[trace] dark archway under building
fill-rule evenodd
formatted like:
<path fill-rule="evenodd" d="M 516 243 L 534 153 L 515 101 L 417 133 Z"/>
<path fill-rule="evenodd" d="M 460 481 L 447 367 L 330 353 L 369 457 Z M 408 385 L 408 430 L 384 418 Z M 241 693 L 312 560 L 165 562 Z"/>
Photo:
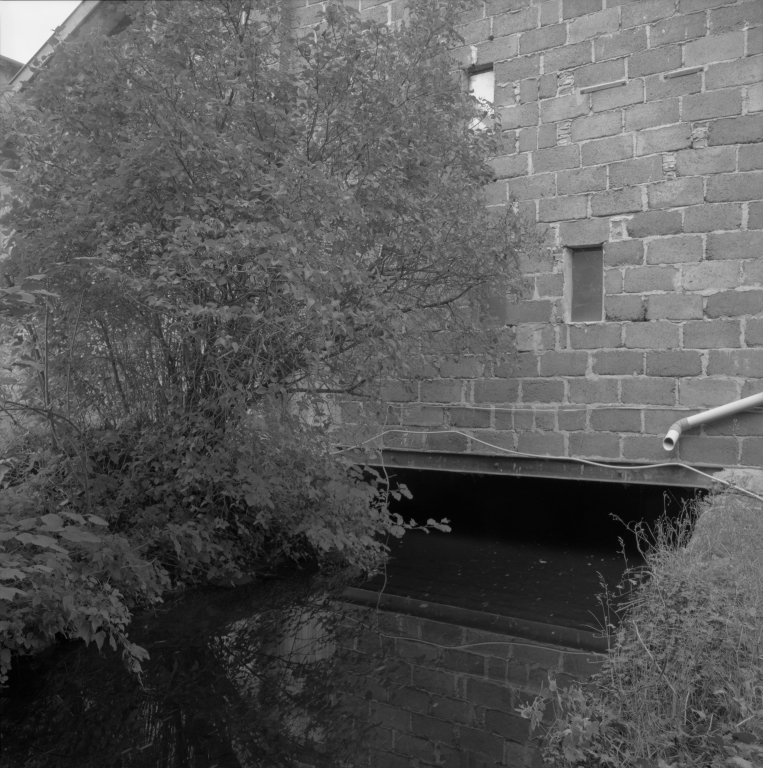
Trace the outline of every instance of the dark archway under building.
<path fill-rule="evenodd" d="M 385 572 L 363 585 L 364 590 L 561 627 L 599 632 L 613 619 L 600 595 L 615 594 L 627 568 L 643 565 L 632 526 L 640 522 L 649 528 L 664 514 L 675 518 L 704 491 L 698 488 L 472 474 L 416 469 L 395 469 L 389 474 L 409 488 L 414 499 L 394 502 L 392 510 L 421 524 L 430 519 L 450 519 L 451 533 L 413 531 L 390 543 L 390 560 Z"/>

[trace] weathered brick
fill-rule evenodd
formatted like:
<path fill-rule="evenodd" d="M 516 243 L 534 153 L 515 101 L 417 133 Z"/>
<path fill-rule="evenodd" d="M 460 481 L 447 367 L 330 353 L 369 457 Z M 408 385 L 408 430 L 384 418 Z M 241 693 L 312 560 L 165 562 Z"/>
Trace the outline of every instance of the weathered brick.
<path fill-rule="evenodd" d="M 758 170 L 763 169 L 763 143 L 760 144 L 739 146 L 739 171 L 745 171 Z"/>
<path fill-rule="evenodd" d="M 539 7 L 540 9 L 540 22 L 542 26 L 558 23 L 561 19 L 561 4 L 560 0 L 547 0 L 547 2 L 542 2 Z"/>
<path fill-rule="evenodd" d="M 639 266 L 625 269 L 624 290 L 629 293 L 641 293 L 653 291 L 673 291 L 676 287 L 679 272 L 675 267 L 659 266 Z"/>
<path fill-rule="evenodd" d="M 536 151 L 532 154 L 533 167 L 536 172 L 544 172 L 575 168 L 580 165 L 580 158 L 579 147 L 575 144 Z"/>
<path fill-rule="evenodd" d="M 604 458 L 618 458 L 620 454 L 620 437 L 616 434 L 606 434 L 586 432 L 572 432 L 569 437 L 569 453 L 576 456 Z M 604 428 L 604 432 L 610 432 L 609 428 Z"/>
<path fill-rule="evenodd" d="M 502 403 L 513 402 L 517 400 L 519 391 L 519 386 L 517 381 L 505 379 L 482 379 L 474 382 L 474 403 Z"/>
<path fill-rule="evenodd" d="M 535 29 L 539 24 L 537 7 L 528 7 L 494 16 L 493 21 L 493 35 L 496 37 L 511 35 L 528 30 Z"/>
<path fill-rule="evenodd" d="M 411 732 L 411 712 L 379 702 L 373 701 L 370 705 L 371 720 L 376 724 L 392 729 L 403 732 Z"/>
<path fill-rule="evenodd" d="M 414 713 L 412 716 L 412 731 L 415 736 L 444 744 L 454 744 L 456 741 L 454 729 L 453 725 L 442 720 L 422 714 Z"/>
<path fill-rule="evenodd" d="M 563 45 L 566 41 L 567 32 L 566 25 L 562 24 L 543 27 L 522 33 L 519 38 L 519 48 L 522 55 L 545 50 Z"/>
<path fill-rule="evenodd" d="M 640 132 L 636 134 L 636 155 L 646 155 L 656 153 L 683 149 L 689 147 L 691 143 L 691 126 L 683 124 L 653 129 Z"/>
<path fill-rule="evenodd" d="M 671 71 L 677 69 L 681 66 L 681 49 L 679 45 L 669 45 L 637 53 L 630 57 L 628 67 L 629 77 L 638 77 Z"/>
<path fill-rule="evenodd" d="M 574 349 L 592 349 L 613 348 L 621 346 L 621 329 L 619 325 L 609 324 L 596 324 L 594 325 L 573 325 L 569 327 L 569 344 Z"/>
<path fill-rule="evenodd" d="M 429 695 L 427 692 L 419 690 L 409 686 L 404 686 L 396 688 L 390 692 L 389 703 L 402 708 L 410 712 L 417 712 L 422 713 L 428 711 Z"/>
<path fill-rule="evenodd" d="M 564 279 L 563 275 L 543 275 L 536 278 L 535 281 L 536 289 L 540 297 L 559 297 L 563 296 L 564 283 Z"/>
<path fill-rule="evenodd" d="M 763 350 L 739 350 L 728 351 L 714 350 L 710 352 L 707 368 L 707 376 L 734 376 L 748 378 L 763 378 Z"/>
<path fill-rule="evenodd" d="M 552 124 L 548 125 L 542 125 L 537 128 L 538 138 L 538 149 L 542 149 L 556 146 L 557 142 L 557 128 L 556 124 Z"/>
<path fill-rule="evenodd" d="M 756 231 L 736 232 L 712 233 L 707 236 L 707 258 L 716 260 L 725 259 L 740 259 L 760 257 L 761 253 L 762 239 L 760 233 Z"/>
<path fill-rule="evenodd" d="M 753 26 L 763 23 L 763 5 L 756 0 L 746 2 L 739 5 L 710 11 L 710 33 L 715 34 Z"/>
<path fill-rule="evenodd" d="M 412 684 L 414 688 L 418 688 L 430 693 L 439 694 L 446 696 L 452 696 L 456 695 L 457 687 L 457 680 L 456 675 L 451 672 L 440 670 L 432 669 L 414 665 L 412 668 Z"/>
<path fill-rule="evenodd" d="M 716 91 L 684 97 L 682 104 L 682 121 L 694 121 L 742 114 L 742 93 L 740 88 L 735 88 Z"/>
<path fill-rule="evenodd" d="M 666 44 L 691 40 L 706 35 L 705 13 L 685 14 L 668 19 L 664 19 L 650 27 L 650 40 L 652 47 L 656 48 Z"/>
<path fill-rule="evenodd" d="M 567 219 L 576 219 L 585 218 L 587 214 L 587 197 L 584 195 L 577 195 L 573 196 L 564 196 L 541 200 L 539 204 L 538 215 L 538 221 L 545 222 L 561 221 Z"/>
<path fill-rule="evenodd" d="M 640 130 L 677 123 L 679 119 L 679 98 L 671 98 L 658 101 L 648 101 L 644 104 L 638 104 L 625 109 L 625 129 L 631 131 Z"/>
<path fill-rule="evenodd" d="M 702 304 L 702 299 L 701 295 L 673 294 L 655 294 L 647 296 L 647 320 L 669 319 L 674 320 L 697 319 L 703 317 Z"/>
<path fill-rule="evenodd" d="M 758 467 L 763 466 L 763 439 L 746 439 L 742 441 L 742 450 L 741 463 L 746 466 Z"/>
<path fill-rule="evenodd" d="M 457 380 L 450 380 L 443 379 L 434 381 L 422 381 L 420 385 L 420 395 L 423 402 L 440 402 L 444 403 L 457 402 L 461 401 L 462 382 Z"/>
<path fill-rule="evenodd" d="M 706 320 L 688 322 L 684 325 L 683 334 L 683 347 L 687 349 L 709 349 L 732 348 L 741 347 L 741 330 L 739 321 Z"/>
<path fill-rule="evenodd" d="M 445 649 L 442 653 L 442 662 L 444 669 L 451 670 L 457 673 L 468 674 L 483 677 L 485 670 L 485 657 L 462 650 Z"/>
<path fill-rule="evenodd" d="M 631 237 L 636 238 L 675 234 L 681 232 L 682 227 L 680 211 L 673 211 L 660 210 L 656 211 L 648 211 L 636 214 L 626 223 L 628 233 Z M 661 262 L 649 262 L 653 263 L 663 263 Z"/>
<path fill-rule="evenodd" d="M 725 262 L 705 262 L 687 266 L 683 268 L 681 282 L 684 290 L 693 291 L 713 290 L 737 287 L 740 282 L 740 276 L 739 263 L 727 261 Z"/>
<path fill-rule="evenodd" d="M 646 312 L 645 300 L 640 296 L 624 296 L 605 296 L 605 318 L 609 321 L 637 321 L 644 320 Z"/>
<path fill-rule="evenodd" d="M 742 285 L 759 288 L 763 286 L 763 259 L 755 258 L 751 260 L 741 262 L 743 269 L 743 276 Z"/>
<path fill-rule="evenodd" d="M 600 37 L 594 41 L 596 60 L 601 61 L 622 56 L 626 56 L 647 49 L 647 43 L 646 29 L 641 27 L 623 30 L 614 34 Z"/>
<path fill-rule="evenodd" d="M 514 156 L 506 156 L 494 158 L 489 161 L 497 178 L 509 178 L 519 176 L 526 176 L 529 171 L 529 153 L 524 153 Z"/>
<path fill-rule="evenodd" d="M 634 377 L 622 380 L 622 403 L 630 403 L 656 405 L 673 405 L 675 401 L 675 384 L 670 378 L 648 377 Z"/>
<path fill-rule="evenodd" d="M 597 165 L 626 159 L 633 156 L 633 143 L 632 134 L 626 134 L 585 142 L 582 146 L 582 164 L 586 166 Z"/>
<path fill-rule="evenodd" d="M 544 379 L 526 379 L 521 381 L 522 400 L 525 403 L 538 402 L 561 402 L 564 397 L 564 382 Z M 512 400 L 506 400 L 502 402 L 512 402 Z"/>
<path fill-rule="evenodd" d="M 515 303 L 508 303 L 506 310 L 506 324 L 511 325 L 515 325 L 521 323 L 528 323 L 547 322 L 551 320 L 552 302 L 547 300 L 529 301 L 522 301 Z"/>
<path fill-rule="evenodd" d="M 478 20 L 468 24 L 457 27 L 458 32 L 464 40 L 464 45 L 471 45 L 488 39 L 491 33 L 490 26 L 490 19 Z M 384 20 L 386 23 L 386 14 Z"/>
<path fill-rule="evenodd" d="M 758 112 L 763 111 L 763 80 L 761 82 L 748 86 L 747 90 L 746 109 L 748 113 Z"/>
<path fill-rule="evenodd" d="M 510 12 L 532 5 L 532 0 L 488 0 L 485 4 L 485 15 L 488 16 Z"/>
<path fill-rule="evenodd" d="M 568 26 L 568 43 L 574 43 L 588 39 L 596 38 L 616 32 L 619 26 L 618 9 L 612 8 L 571 20 Z"/>
<path fill-rule="evenodd" d="M 606 189 L 607 183 L 607 174 L 606 167 L 602 165 L 597 167 L 590 167 L 572 170 L 560 171 L 557 175 L 556 181 L 558 186 L 558 194 L 563 195 L 600 190 Z"/>
<path fill-rule="evenodd" d="M 594 374 L 599 375 L 618 375 L 637 376 L 643 374 L 644 370 L 644 353 L 635 351 L 623 351 L 600 351 L 595 354 L 592 369 Z"/>
<path fill-rule="evenodd" d="M 709 318 L 732 317 L 738 317 L 757 314 L 763 310 L 763 291 L 757 290 L 742 291 L 738 290 L 724 291 L 707 297 L 705 313 Z"/>
<path fill-rule="evenodd" d="M 592 107 L 595 112 L 600 112 L 640 103 L 644 101 L 644 82 L 641 78 L 629 81 L 626 85 L 598 91 L 592 92 Z"/>
<path fill-rule="evenodd" d="M 710 8 L 729 5 L 730 0 L 679 0 L 678 9 L 679 13 L 689 13 Z"/>
<path fill-rule="evenodd" d="M 470 702 L 459 700 L 453 698 L 434 695 L 431 697 L 430 714 L 449 723 L 469 724 L 473 723 L 475 718 L 474 705 Z M 431 690 L 425 686 L 425 690 Z"/>
<path fill-rule="evenodd" d="M 557 410 L 558 426 L 559 430 L 564 431 L 575 431 L 584 430 L 586 423 L 586 413 L 587 409 L 583 408 L 576 408 L 561 408 Z"/>
<path fill-rule="evenodd" d="M 694 93 L 699 93 L 702 89 L 702 80 L 700 72 L 695 74 L 667 79 L 663 79 L 662 75 L 653 75 L 645 78 L 646 99 L 647 103 L 652 101 L 663 100 L 673 97 Z"/>
<path fill-rule="evenodd" d="M 512 130 L 523 127 L 537 125 L 539 120 L 539 110 L 537 101 L 529 103 L 502 108 L 499 110 L 501 118 L 501 125 L 504 130 Z"/>
<path fill-rule="evenodd" d="M 675 4 L 669 0 L 641 0 L 641 2 L 635 3 L 624 4 L 622 8 L 622 28 L 644 25 L 671 16 L 675 13 Z"/>
<path fill-rule="evenodd" d="M 662 180 L 663 176 L 661 159 L 657 156 L 637 158 L 618 163 L 614 163 L 609 166 L 609 184 L 610 188 L 624 187 Z"/>
<path fill-rule="evenodd" d="M 759 83 L 763 77 L 763 56 L 752 56 L 744 59 L 710 65 L 705 75 L 706 89 L 710 91 L 715 89 Z"/>
<path fill-rule="evenodd" d="M 572 403 L 618 403 L 618 388 L 616 380 L 608 379 L 586 378 L 576 378 L 569 381 L 569 401 Z"/>
<path fill-rule="evenodd" d="M 747 225 L 749 230 L 758 230 L 763 229 L 763 203 L 753 203 L 749 205 L 748 212 L 748 218 Z"/>
<path fill-rule="evenodd" d="M 641 432 L 641 414 L 640 410 L 612 409 L 596 409 L 591 412 L 590 421 L 592 428 L 599 431 L 624 432 Z"/>
<path fill-rule="evenodd" d="M 623 439 L 622 455 L 624 459 L 634 461 L 664 461 L 666 455 L 662 445 L 662 436 L 656 437 L 652 436 L 630 435 L 626 435 Z"/>
<path fill-rule="evenodd" d="M 577 68 L 574 74 L 576 88 L 583 88 L 594 85 L 622 80 L 625 78 L 625 58 L 620 58 L 602 62 L 598 62 Z"/>
<path fill-rule="evenodd" d="M 560 242 L 567 247 L 571 247 L 601 244 L 608 239 L 609 231 L 608 221 L 601 219 L 587 219 L 578 221 L 568 221 L 560 223 L 559 232 Z"/>
<path fill-rule="evenodd" d="M 629 348 L 642 349 L 674 349 L 679 347 L 679 324 L 664 322 L 649 322 L 647 323 L 635 323 L 625 326 L 625 346 Z"/>
<path fill-rule="evenodd" d="M 498 62 L 495 66 L 495 82 L 514 82 L 522 80 L 526 78 L 538 77 L 540 74 L 540 57 L 537 53 L 526 56 L 520 56 L 506 61 Z"/>
<path fill-rule="evenodd" d="M 763 198 L 763 172 L 746 172 L 748 173 L 725 174 L 708 178 L 706 198 L 708 202 L 730 202 L 750 200 L 755 200 Z"/>
<path fill-rule="evenodd" d="M 577 376 L 584 375 L 586 371 L 588 363 L 588 354 L 585 352 L 547 352 L 540 357 L 540 372 L 541 376 Z"/>
<path fill-rule="evenodd" d="M 448 433 L 435 433 L 426 435 L 426 449 L 430 451 L 449 452 L 463 453 L 468 450 L 469 440 L 465 435 Z"/>
<path fill-rule="evenodd" d="M 494 372 L 496 378 L 505 378 L 532 377 L 538 375 L 538 362 L 537 351 L 534 344 L 532 352 L 520 352 L 516 355 L 512 355 L 507 361 L 496 364 Z"/>
<path fill-rule="evenodd" d="M 487 206 L 505 205 L 507 202 L 507 185 L 505 181 L 498 182 L 492 183 L 485 185 L 482 189 L 483 197 Z"/>
<path fill-rule="evenodd" d="M 490 428 L 491 415 L 489 410 L 484 410 L 471 408 L 449 409 L 450 425 L 454 427 L 471 428 Z"/>
<path fill-rule="evenodd" d="M 402 409 L 401 420 L 401 424 L 409 426 L 442 426 L 444 423 L 444 409 L 440 407 L 422 406 L 410 406 Z"/>
<path fill-rule="evenodd" d="M 608 266 L 615 266 L 639 264 L 643 262 L 644 245 L 640 240 L 627 241 L 609 242 L 605 243 L 604 250 L 604 263 Z"/>
<path fill-rule="evenodd" d="M 691 378 L 679 380 L 679 404 L 690 407 L 707 408 L 727 403 L 738 398 L 739 392 L 739 385 L 732 380 L 721 378 Z"/>
<path fill-rule="evenodd" d="M 605 294 L 608 295 L 623 294 L 623 278 L 621 270 L 617 269 L 606 269 L 604 275 L 604 286 Z"/>
<path fill-rule="evenodd" d="M 528 78 L 530 79 L 525 79 L 520 82 L 520 101 L 523 103 L 537 101 L 539 97 L 539 82 L 538 78 Z"/>
<path fill-rule="evenodd" d="M 592 47 L 593 45 L 591 41 L 585 41 L 573 45 L 569 44 L 560 47 L 553 50 L 548 51 L 543 54 L 543 65 L 544 73 L 553 73 L 562 70 L 571 69 L 592 62 L 593 58 Z M 554 77 L 554 96 L 556 92 L 556 77 Z"/>
<path fill-rule="evenodd" d="M 435 747 L 433 743 L 427 739 L 407 734 L 396 735 L 395 742 L 395 747 L 396 751 L 406 756 L 409 765 L 412 758 L 424 761 L 428 763 L 434 763 L 436 759 Z"/>
<path fill-rule="evenodd" d="M 699 176 L 649 184 L 647 188 L 648 205 L 650 209 L 671 208 L 678 206 L 694 205 L 702 203 L 704 198 L 703 181 Z"/>
<path fill-rule="evenodd" d="M 752 28 L 747 30 L 747 55 L 749 56 L 763 53 L 763 26 Z"/>
<path fill-rule="evenodd" d="M 497 762 L 501 760 L 503 755 L 503 741 L 502 737 L 477 729 L 466 727 L 461 727 L 459 745 L 460 750 L 470 750 L 477 753 L 488 756 Z"/>
<path fill-rule="evenodd" d="M 493 709 L 488 709 L 485 713 L 485 727 L 488 731 L 517 742 L 523 743 L 529 739 L 529 721 L 517 715 L 506 712 Z"/>
<path fill-rule="evenodd" d="M 516 36 L 510 36 L 482 42 L 477 45 L 477 65 L 481 65 L 506 60 L 515 57 L 518 52 L 518 40 Z"/>
<path fill-rule="evenodd" d="M 685 209 L 683 228 L 685 232 L 712 232 L 722 230 L 731 230 L 740 229 L 742 222 L 742 204 L 706 204 L 692 207 Z"/>
<path fill-rule="evenodd" d="M 761 141 L 763 137 L 763 115 L 756 114 L 715 120 L 709 124 L 708 137 L 708 144 L 712 146 L 741 143 L 752 143 Z"/>
<path fill-rule="evenodd" d="M 616 134 L 620 132 L 622 128 L 622 118 L 620 112 L 613 112 L 577 118 L 573 121 L 571 127 L 571 139 L 576 142 L 608 136 Z"/>
<path fill-rule="evenodd" d="M 603 5 L 601 0 L 562 0 L 562 18 L 567 19 L 581 16 L 601 10 Z"/>
<path fill-rule="evenodd" d="M 589 110 L 589 98 L 586 94 L 574 93 L 552 99 L 544 100 L 541 104 L 541 119 L 543 123 L 548 123 L 562 120 L 571 119 L 587 114 Z"/>
<path fill-rule="evenodd" d="M 644 433 L 651 435 L 660 435 L 660 441 L 671 425 L 676 421 L 682 418 L 690 416 L 697 412 L 696 410 L 683 410 L 662 408 L 664 409 L 646 409 L 644 416 Z"/>
<path fill-rule="evenodd" d="M 738 58 L 740 52 L 744 50 L 744 31 L 735 31 L 723 34 L 713 35 L 689 42 L 684 45 L 683 56 L 683 64 L 685 68 Z"/>
<path fill-rule="evenodd" d="M 607 216 L 631 212 L 640 211 L 642 207 L 640 189 L 636 187 L 626 187 L 624 188 L 596 193 L 591 196 L 591 211 L 594 216 Z"/>
<path fill-rule="evenodd" d="M 744 333 L 744 342 L 749 347 L 763 347 L 763 320 L 754 320 L 750 317 L 747 321 Z"/>
<path fill-rule="evenodd" d="M 694 351 L 671 350 L 673 351 L 649 351 L 646 355 L 646 372 L 647 376 L 663 377 L 696 376 L 702 373 L 702 364 L 700 352 Z"/>
<path fill-rule="evenodd" d="M 549 173 L 525 178 L 520 178 L 512 179 L 509 183 L 509 195 L 512 199 L 519 200 L 529 200 L 547 197 L 552 197 L 556 195 L 556 181 L 555 174 Z"/>
<path fill-rule="evenodd" d="M 738 463 L 739 444 L 736 438 L 722 437 L 709 437 L 705 435 L 688 434 L 683 436 L 678 445 L 678 453 L 682 461 L 697 463 L 728 465 L 733 465 Z"/>

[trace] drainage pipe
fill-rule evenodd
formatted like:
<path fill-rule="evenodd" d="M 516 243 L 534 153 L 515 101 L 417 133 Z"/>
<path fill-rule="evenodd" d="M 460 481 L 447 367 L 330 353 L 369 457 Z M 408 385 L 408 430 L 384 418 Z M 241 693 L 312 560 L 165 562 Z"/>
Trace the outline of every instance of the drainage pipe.
<path fill-rule="evenodd" d="M 663 441 L 663 448 L 667 451 L 673 450 L 684 430 L 700 425 L 712 422 L 724 417 L 733 415 L 759 405 L 763 405 L 763 392 L 713 408 L 677 421 L 670 427 Z"/>

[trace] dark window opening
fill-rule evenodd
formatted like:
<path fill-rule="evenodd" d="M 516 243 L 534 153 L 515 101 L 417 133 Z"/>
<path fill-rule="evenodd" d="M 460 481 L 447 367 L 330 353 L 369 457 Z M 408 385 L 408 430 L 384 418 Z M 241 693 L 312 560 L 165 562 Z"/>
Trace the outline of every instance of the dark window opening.
<path fill-rule="evenodd" d="M 393 510 L 422 524 L 429 518 L 451 520 L 452 533 L 409 531 L 401 541 L 390 541 L 391 559 L 384 573 L 367 582 L 362 588 L 426 601 L 564 627 L 599 631 L 608 620 L 597 596 L 606 588 L 613 592 L 622 579 L 627 563 L 630 567 L 642 565 L 634 536 L 625 525 L 641 521 L 651 525 L 664 513 L 676 517 L 686 503 L 698 495 L 695 489 L 558 480 L 472 475 L 430 471 L 406 470 L 395 472 L 395 478 L 409 486 L 414 500 L 396 503 Z"/>
<path fill-rule="evenodd" d="M 571 250 L 569 258 L 569 278 L 571 282 L 569 302 L 570 322 L 587 322 L 603 320 L 603 249 L 600 247 Z"/>

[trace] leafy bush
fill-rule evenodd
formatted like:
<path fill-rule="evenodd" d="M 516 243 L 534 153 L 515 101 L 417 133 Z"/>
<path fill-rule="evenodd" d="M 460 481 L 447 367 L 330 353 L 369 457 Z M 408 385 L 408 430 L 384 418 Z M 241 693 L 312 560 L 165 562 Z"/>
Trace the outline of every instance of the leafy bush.
<path fill-rule="evenodd" d="M 759 545 L 763 532 L 763 508 L 746 496 L 725 492 L 703 501 L 696 513 L 688 513 L 678 522 L 662 519 L 652 532 L 637 528 L 647 564 L 644 572 L 631 572 L 628 577 L 634 593 L 624 606 L 613 644 L 601 671 L 586 686 L 559 687 L 555 680 L 522 714 L 546 732 L 545 759 L 563 765 L 618 766 L 736 766 L 746 768 L 763 762 L 763 552 Z"/>

